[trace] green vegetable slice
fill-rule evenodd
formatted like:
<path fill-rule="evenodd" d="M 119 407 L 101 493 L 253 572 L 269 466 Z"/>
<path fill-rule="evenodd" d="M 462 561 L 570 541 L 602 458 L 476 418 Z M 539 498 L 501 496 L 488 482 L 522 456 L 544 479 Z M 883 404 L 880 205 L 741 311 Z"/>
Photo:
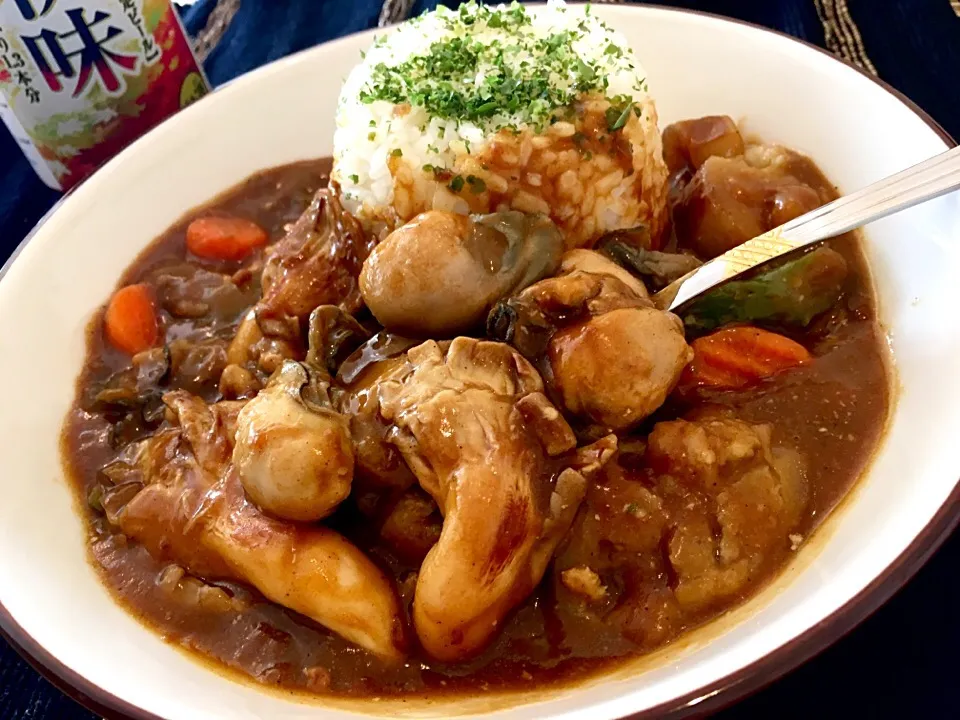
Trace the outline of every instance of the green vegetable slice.
<path fill-rule="evenodd" d="M 807 254 L 748 280 L 729 282 L 694 300 L 680 312 L 688 331 L 705 332 L 733 323 L 763 322 L 800 328 L 805 327 L 818 315 L 832 307 L 840 297 L 848 271 L 847 264 L 842 255 L 827 247 L 822 246 Z"/>

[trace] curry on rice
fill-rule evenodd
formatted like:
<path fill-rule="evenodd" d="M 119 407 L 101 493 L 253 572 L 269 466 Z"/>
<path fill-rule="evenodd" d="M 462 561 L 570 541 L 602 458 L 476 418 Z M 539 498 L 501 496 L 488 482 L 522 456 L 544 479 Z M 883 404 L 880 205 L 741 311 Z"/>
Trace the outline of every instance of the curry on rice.
<path fill-rule="evenodd" d="M 789 149 L 746 138 L 727 116 L 680 121 L 659 134 L 650 97 L 610 98 L 593 77 L 629 71 L 601 44 L 612 60 L 574 67 L 581 83 L 521 123 L 504 104 L 488 117 L 464 94 L 461 110 L 489 134 L 469 149 L 448 141 L 427 169 L 398 163 L 419 150 L 364 147 L 369 156 L 381 151 L 382 167 L 364 166 L 337 142 L 335 158 L 300 162 L 260 172 L 178 222 L 140 254 L 90 325 L 87 357 L 63 434 L 63 457 L 88 523 L 92 561 L 117 599 L 169 641 L 261 682 L 314 693 L 365 697 L 515 688 L 582 678 L 664 645 L 746 599 L 780 571 L 861 474 L 879 440 L 890 406 L 889 378 L 870 277 L 855 235 L 840 236 L 804 255 L 709 292 L 675 314 L 656 309 L 650 295 L 713 256 L 837 197 L 812 160 Z M 484 33 L 516 33 L 519 51 L 545 54 L 609 32 L 577 16 L 563 39 L 511 8 L 491 11 L 474 6 L 445 16 L 453 38 L 474 37 L 473 61 L 495 74 Z M 430 87 L 421 88 L 419 110 L 391 94 L 391 71 L 433 61 L 399 56 L 398 44 L 366 61 L 377 93 L 354 81 L 345 88 L 378 118 L 433 111 L 429 133 L 450 126 Z"/>

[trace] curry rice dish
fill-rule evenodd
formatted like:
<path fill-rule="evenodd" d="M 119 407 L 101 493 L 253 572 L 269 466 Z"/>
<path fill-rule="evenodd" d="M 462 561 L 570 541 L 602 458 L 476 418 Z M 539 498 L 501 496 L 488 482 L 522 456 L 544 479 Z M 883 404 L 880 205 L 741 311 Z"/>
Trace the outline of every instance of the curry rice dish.
<path fill-rule="evenodd" d="M 797 259 L 714 290 L 675 315 L 655 309 L 650 294 L 710 258 L 836 197 L 836 191 L 811 160 L 789 149 L 746 138 L 727 116 L 680 121 L 660 132 L 643 71 L 623 37 L 581 7 L 552 3 L 535 14 L 519 6 L 435 11 L 378 40 L 348 79 L 338 104 L 334 156 L 265 170 L 184 217 L 145 249 L 90 324 L 87 355 L 63 434 L 63 456 L 89 530 L 90 559 L 118 601 L 171 642 L 263 683 L 319 694 L 363 697 L 474 692 L 558 683 L 592 675 L 670 642 L 749 597 L 780 570 L 861 475 L 877 444 L 890 406 L 889 379 L 870 277 L 855 235 L 842 236 Z"/>

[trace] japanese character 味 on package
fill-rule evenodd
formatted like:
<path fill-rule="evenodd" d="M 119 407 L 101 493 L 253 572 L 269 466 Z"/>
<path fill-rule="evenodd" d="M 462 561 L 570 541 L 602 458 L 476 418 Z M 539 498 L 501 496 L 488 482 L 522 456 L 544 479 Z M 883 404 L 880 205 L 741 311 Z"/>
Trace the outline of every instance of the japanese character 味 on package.
<path fill-rule="evenodd" d="M 170 0 L 0 0 L 0 114 L 42 180 L 55 189 L 69 189 L 150 128 L 208 92 L 208 85 Z"/>

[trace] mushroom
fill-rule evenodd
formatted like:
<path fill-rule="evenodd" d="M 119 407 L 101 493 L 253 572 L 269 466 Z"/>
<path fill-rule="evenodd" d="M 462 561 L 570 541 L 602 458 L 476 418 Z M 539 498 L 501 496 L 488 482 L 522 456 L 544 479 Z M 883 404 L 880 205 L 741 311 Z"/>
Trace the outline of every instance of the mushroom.
<path fill-rule="evenodd" d="M 349 495 L 354 471 L 354 457 L 347 421 L 331 407 L 328 391 L 329 383 L 327 378 L 294 361 L 285 361 L 264 389 L 240 411 L 237 422 L 236 444 L 233 450 L 233 461 L 246 494 L 261 508 L 278 517 L 296 521 L 315 521 L 326 517 Z"/>
<path fill-rule="evenodd" d="M 377 320 L 389 331 L 417 336 L 450 336 L 479 325 L 496 301 L 556 271 L 563 248 L 563 238 L 550 220 L 544 216 L 508 211 L 470 217 L 443 211 L 432 211 L 421 214 L 392 233 L 370 253 L 363 265 L 359 281 L 363 299 Z"/>
<path fill-rule="evenodd" d="M 626 270 L 600 254 L 589 250 L 575 250 L 565 253 L 559 274 L 529 287 L 516 296 L 495 306 L 488 319 L 487 332 L 492 338 L 509 342 L 528 358 L 541 364 L 554 392 L 566 410 L 606 429 L 620 431 L 630 429 L 661 406 L 676 384 L 692 353 L 684 338 L 683 324 L 675 315 L 655 309 L 643 284 Z"/>

